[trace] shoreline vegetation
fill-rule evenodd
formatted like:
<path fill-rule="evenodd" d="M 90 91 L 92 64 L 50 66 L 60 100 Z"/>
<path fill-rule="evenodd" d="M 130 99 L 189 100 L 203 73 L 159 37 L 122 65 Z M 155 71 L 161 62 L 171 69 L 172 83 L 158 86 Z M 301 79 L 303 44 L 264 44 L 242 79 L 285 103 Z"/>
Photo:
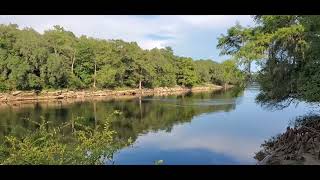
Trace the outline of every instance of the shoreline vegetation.
<path fill-rule="evenodd" d="M 210 59 L 195 59 L 188 57 L 177 56 L 171 47 L 160 48 L 154 48 L 150 50 L 141 48 L 136 42 L 126 42 L 122 40 L 106 39 L 100 39 L 84 36 L 86 35 L 76 36 L 73 32 L 65 30 L 63 27 L 57 25 L 41 34 L 31 28 L 18 28 L 18 25 L 12 24 L 6 25 L 0 24 L 0 92 L 13 92 L 9 98 L 16 99 L 22 92 L 26 92 L 24 100 L 34 96 L 34 92 L 44 93 L 48 89 L 57 90 L 57 92 L 48 92 L 51 97 L 64 98 L 61 94 L 64 89 L 71 89 L 75 91 L 103 89 L 121 89 L 125 88 L 132 89 L 156 89 L 167 87 L 194 87 L 206 84 L 215 84 L 223 86 L 230 84 L 240 86 L 244 84 L 245 78 L 245 74 L 238 66 L 237 62 L 233 60 L 228 60 L 221 62 L 216 62 Z M 98 93 L 106 93 L 102 91 Z"/>
<path fill-rule="evenodd" d="M 117 132 L 110 128 L 110 121 L 117 117 L 118 112 L 114 112 L 101 121 L 101 122 L 93 127 L 86 125 L 83 119 L 78 117 L 67 122 L 58 127 L 54 127 L 50 126 L 51 122 L 43 118 L 38 122 L 30 120 L 29 121 L 35 124 L 38 128 L 21 137 L 18 137 L 10 135 L 4 137 L 0 144 L 0 165 L 102 165 L 110 163 L 113 164 L 113 154 L 121 148 L 121 147 L 128 146 L 132 143 L 131 138 L 123 140 L 116 137 Z"/>
<path fill-rule="evenodd" d="M 107 89 L 103 90 L 102 89 L 98 90 L 66 90 L 68 89 L 63 90 L 43 91 L 39 92 L 33 91 L 14 91 L 6 93 L 0 93 L 0 104 L 13 104 L 19 102 L 35 102 L 44 101 L 67 100 L 82 100 L 95 99 L 93 100 L 111 98 L 134 97 L 156 95 L 160 96 L 164 95 L 181 94 L 191 92 L 196 92 L 215 91 L 224 89 L 228 89 L 233 87 L 233 85 L 222 86 L 210 84 L 210 85 L 197 86 L 190 88 L 178 86 L 169 88 L 168 87 L 164 87 L 149 89 L 137 89 L 115 90 L 111 90 Z"/>

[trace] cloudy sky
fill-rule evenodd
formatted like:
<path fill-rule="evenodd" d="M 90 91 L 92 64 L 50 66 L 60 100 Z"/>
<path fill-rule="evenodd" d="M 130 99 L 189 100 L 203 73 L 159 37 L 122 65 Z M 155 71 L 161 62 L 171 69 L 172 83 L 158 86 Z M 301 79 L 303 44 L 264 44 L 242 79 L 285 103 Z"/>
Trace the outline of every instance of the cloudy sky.
<path fill-rule="evenodd" d="M 41 33 L 45 30 L 52 28 L 55 25 L 61 25 L 66 29 L 74 32 L 77 36 L 81 35 L 85 35 L 98 38 L 109 39 L 122 39 L 126 41 L 136 41 L 143 49 L 150 49 L 156 47 L 160 48 L 171 45 L 176 55 L 191 57 L 197 59 L 201 58 L 205 59 L 209 58 L 220 62 L 227 57 L 219 57 L 219 50 L 216 50 L 217 38 L 221 33 L 225 33 L 227 29 L 238 21 L 242 25 L 247 26 L 253 24 L 251 17 L 244 15 L 222 15 L 202 16 L 198 15 L 178 16 L 126 16 L 122 15 L 118 16 L 71 16 L 41 15 L 16 16 L 2 15 L 0 18 L 0 24 L 6 24 L 11 23 L 18 24 L 20 28 L 27 27 L 31 27 Z"/>

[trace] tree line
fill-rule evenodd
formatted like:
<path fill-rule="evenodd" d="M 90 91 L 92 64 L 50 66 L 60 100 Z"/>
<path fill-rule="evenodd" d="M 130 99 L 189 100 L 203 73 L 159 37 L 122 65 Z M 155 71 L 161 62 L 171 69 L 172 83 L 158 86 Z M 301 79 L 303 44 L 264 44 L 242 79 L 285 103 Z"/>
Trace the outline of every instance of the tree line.
<path fill-rule="evenodd" d="M 256 78 L 260 84 L 261 88 L 261 92 L 257 97 L 257 101 L 263 104 L 279 108 L 287 107 L 291 102 L 298 101 L 314 102 L 318 103 L 320 100 L 320 35 L 320 16 L 313 15 L 258 15 L 254 17 L 255 27 L 244 27 L 238 24 L 228 29 L 227 33 L 219 37 L 219 42 L 217 47 L 221 49 L 221 54 L 226 54 L 231 55 L 239 62 L 245 66 L 248 76 L 250 73 L 251 63 L 255 61 L 260 65 L 261 69 L 257 74 Z"/>
<path fill-rule="evenodd" d="M 232 60 L 227 60 L 222 63 L 218 63 L 211 60 L 193 60 L 192 58 L 182 57 L 174 55 L 172 48 L 168 47 L 159 49 L 155 48 L 150 50 L 145 50 L 139 47 L 136 42 L 126 42 L 122 40 L 108 40 L 89 37 L 83 35 L 78 37 L 73 33 L 57 25 L 41 34 L 31 28 L 19 29 L 17 25 L 13 24 L 7 25 L 0 25 L 0 91 L 21 90 L 31 90 L 54 89 L 68 88 L 75 89 L 98 88 L 147 88 L 179 86 L 191 87 L 198 84 L 211 83 L 222 85 L 227 84 L 241 84 L 244 78 L 243 72 L 239 70 L 236 62 Z"/>

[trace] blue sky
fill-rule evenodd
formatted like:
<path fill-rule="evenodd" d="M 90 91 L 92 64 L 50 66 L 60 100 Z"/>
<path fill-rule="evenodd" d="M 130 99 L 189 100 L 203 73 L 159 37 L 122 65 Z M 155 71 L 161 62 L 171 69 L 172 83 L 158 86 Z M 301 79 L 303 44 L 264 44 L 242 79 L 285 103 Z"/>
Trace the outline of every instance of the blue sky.
<path fill-rule="evenodd" d="M 191 57 L 195 59 L 211 59 L 220 62 L 228 58 L 219 56 L 219 50 L 216 50 L 217 38 L 220 34 L 225 33 L 229 27 L 234 25 L 237 21 L 243 26 L 253 25 L 252 18 L 248 15 L 214 15 L 210 16 L 198 15 L 161 16 L 157 15 L 143 16 L 133 16 L 129 15 L 113 16 L 108 15 L 104 16 L 83 15 L 79 16 L 47 15 L 2 15 L 0 18 L 0 23 L 3 24 L 13 23 L 18 24 L 20 28 L 27 27 L 31 27 L 41 33 L 45 30 L 52 28 L 55 25 L 60 25 L 73 32 L 78 36 L 83 35 L 105 39 L 122 39 L 126 41 L 136 41 L 143 49 L 151 49 L 155 47 L 161 48 L 167 46 L 171 46 L 176 55 Z"/>

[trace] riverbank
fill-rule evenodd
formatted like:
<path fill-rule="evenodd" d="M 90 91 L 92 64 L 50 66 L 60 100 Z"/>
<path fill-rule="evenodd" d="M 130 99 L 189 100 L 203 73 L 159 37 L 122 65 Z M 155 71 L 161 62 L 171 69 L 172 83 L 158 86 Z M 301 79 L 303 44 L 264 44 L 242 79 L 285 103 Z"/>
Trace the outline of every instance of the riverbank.
<path fill-rule="evenodd" d="M 271 139 L 262 144 L 263 149 L 256 154 L 255 159 L 257 159 L 259 165 L 320 165 L 320 116 L 309 116 L 298 119 L 298 124 L 293 128 L 288 127 L 285 133 Z"/>
<path fill-rule="evenodd" d="M 8 93 L 0 93 L 0 103 L 5 104 L 25 101 L 32 102 L 44 101 L 59 100 L 78 100 L 95 99 L 129 97 L 143 96 L 156 95 L 160 95 L 160 96 L 164 95 L 179 94 L 183 93 L 192 92 L 211 91 L 224 89 L 224 87 L 216 85 L 208 85 L 204 86 L 200 86 L 191 88 L 181 87 L 175 87 L 169 88 L 165 87 L 150 89 L 146 89 L 138 90 L 140 89 L 118 90 L 90 90 L 74 91 L 70 90 L 44 91 L 37 93 L 33 91 L 16 91 Z M 230 86 L 226 87 L 228 89 L 234 86 Z"/>

